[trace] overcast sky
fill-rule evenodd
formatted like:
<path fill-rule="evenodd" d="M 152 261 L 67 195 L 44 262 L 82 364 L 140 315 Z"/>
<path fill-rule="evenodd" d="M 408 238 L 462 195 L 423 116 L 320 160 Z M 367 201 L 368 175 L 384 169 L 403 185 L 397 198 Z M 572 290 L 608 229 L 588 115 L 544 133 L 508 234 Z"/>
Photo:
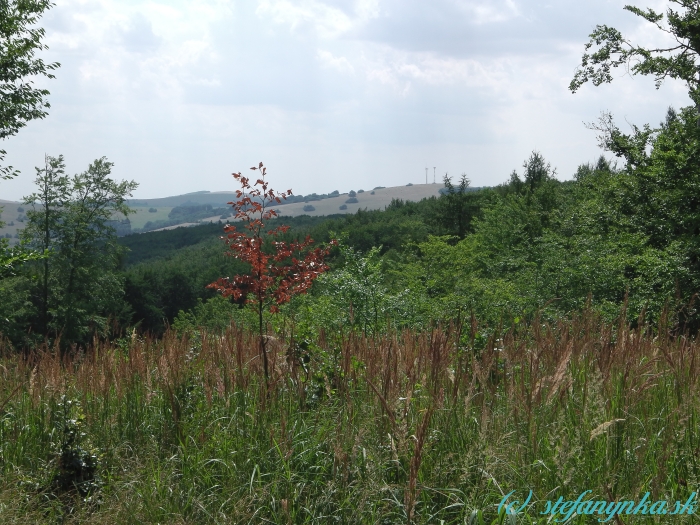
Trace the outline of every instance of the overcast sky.
<path fill-rule="evenodd" d="M 42 58 L 62 63 L 54 80 L 41 82 L 51 91 L 49 117 L 32 123 L 0 146 L 8 151 L 8 162 L 23 172 L 17 180 L 0 183 L 0 199 L 17 200 L 33 191 L 34 167 L 43 164 L 44 154 L 65 156 L 69 173 L 84 171 L 92 160 L 104 156 L 114 163 L 113 177 L 138 181 L 137 198 L 166 196 L 201 190 L 236 190 L 231 173 L 264 161 L 272 188 L 306 194 L 425 182 L 425 167 L 441 176 L 467 174 L 475 186 L 501 184 L 536 148 L 556 168 L 561 179 L 570 179 L 579 164 L 600 156 L 595 134 L 583 125 L 596 120 L 602 110 L 610 110 L 625 130 L 628 123 L 660 123 L 669 105 L 677 107 L 690 104 L 683 83 L 671 81 L 655 91 L 652 78 L 627 76 L 620 70 L 611 86 L 585 86 L 574 95 L 567 89 L 590 33 L 597 24 L 613 25 L 630 39 L 643 44 L 658 43 L 659 31 L 621 8 L 630 0 L 227 0 L 59 0 L 42 20 L 49 49 Z M 666 2 L 648 1 L 639 5 L 665 10 Z"/>

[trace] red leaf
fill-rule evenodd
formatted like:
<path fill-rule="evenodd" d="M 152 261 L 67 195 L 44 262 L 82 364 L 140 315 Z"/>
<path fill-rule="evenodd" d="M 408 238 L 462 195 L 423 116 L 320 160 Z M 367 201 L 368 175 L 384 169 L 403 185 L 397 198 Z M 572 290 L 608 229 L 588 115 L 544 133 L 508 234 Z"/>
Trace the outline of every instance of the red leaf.
<path fill-rule="evenodd" d="M 330 252 L 330 247 L 338 244 L 334 239 L 322 251 L 319 247 L 305 254 L 304 253 L 314 242 L 308 235 L 302 243 L 296 241 L 289 244 L 285 242 L 271 240 L 274 255 L 265 252 L 265 240 L 262 235 L 266 221 L 278 216 L 277 211 L 267 207 L 273 202 L 279 203 L 293 192 L 290 188 L 287 192 L 277 192 L 270 188 L 265 180 L 266 169 L 260 161 L 258 168 L 252 166 L 252 170 L 261 169 L 262 176 L 255 184 L 263 189 L 251 188 L 249 178 L 244 177 L 239 173 L 232 174 L 241 183 L 241 189 L 236 190 L 238 201 L 228 203 L 233 207 L 235 219 L 243 220 L 246 231 L 237 231 L 235 226 L 225 225 L 227 249 L 226 254 L 249 264 L 251 269 L 249 274 L 235 276 L 232 280 L 222 278 L 209 285 L 225 296 L 232 296 L 237 299 L 245 297 L 248 304 L 269 305 L 271 312 L 278 311 L 277 305 L 289 302 L 294 295 L 306 292 L 318 276 L 329 268 L 322 261 Z M 289 230 L 289 226 L 283 225 L 268 231 L 268 236 L 272 238 Z M 298 252 L 303 258 L 291 257 Z"/>

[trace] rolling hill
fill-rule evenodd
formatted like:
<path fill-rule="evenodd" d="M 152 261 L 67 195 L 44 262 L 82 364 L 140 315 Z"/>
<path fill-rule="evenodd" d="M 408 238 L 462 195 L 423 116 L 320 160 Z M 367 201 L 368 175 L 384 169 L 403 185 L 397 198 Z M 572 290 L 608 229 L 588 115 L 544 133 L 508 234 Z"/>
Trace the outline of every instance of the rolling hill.
<path fill-rule="evenodd" d="M 420 201 L 421 199 L 439 195 L 442 184 L 411 184 L 411 185 L 363 190 L 356 190 L 355 203 L 348 193 L 341 194 L 294 196 L 295 202 L 288 203 L 283 201 L 282 205 L 277 206 L 279 215 L 293 217 L 304 215 L 316 216 L 355 213 L 360 209 L 382 209 L 391 203 L 392 199 L 400 199 L 406 201 Z M 143 228 L 147 221 L 165 220 L 173 208 L 180 206 L 202 206 L 209 205 L 215 208 L 228 207 L 227 203 L 236 198 L 234 192 L 213 192 L 204 191 L 175 196 L 147 199 L 129 199 L 129 204 L 135 212 L 130 218 L 130 229 Z M 0 199 L 1 214 L 0 219 L 6 223 L 0 230 L 0 235 L 9 239 L 11 243 L 18 242 L 18 233 L 24 226 L 24 206 L 20 203 Z M 218 214 L 192 222 L 186 222 L 161 229 L 166 229 L 210 222 L 218 222 L 222 216 Z"/>

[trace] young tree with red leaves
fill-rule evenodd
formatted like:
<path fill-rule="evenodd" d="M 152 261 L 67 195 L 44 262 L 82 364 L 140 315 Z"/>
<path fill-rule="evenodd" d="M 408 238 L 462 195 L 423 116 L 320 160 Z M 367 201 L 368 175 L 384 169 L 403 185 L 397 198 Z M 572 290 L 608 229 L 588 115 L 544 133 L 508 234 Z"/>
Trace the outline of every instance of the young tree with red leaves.
<path fill-rule="evenodd" d="M 329 268 L 323 261 L 336 241 L 331 241 L 327 247 L 310 249 L 314 241 L 308 236 L 301 242 L 276 241 L 275 238 L 289 230 L 289 226 L 283 225 L 266 232 L 271 242 L 265 243 L 264 233 L 266 222 L 278 216 L 272 205 L 281 203 L 292 191 L 274 192 L 265 180 L 266 170 L 261 161 L 259 166 L 250 169 L 260 171 L 261 177 L 251 186 L 251 179 L 234 172 L 233 177 L 241 183 L 241 189 L 236 191 L 237 201 L 227 203 L 233 206 L 235 212 L 234 220 L 242 220 L 244 230 L 239 230 L 236 226 L 227 224 L 224 229 L 227 235 L 223 237 L 228 245 L 227 254 L 250 264 L 250 272 L 245 275 L 238 275 L 232 278 L 221 278 L 207 286 L 227 296 L 237 299 L 246 296 L 246 303 L 253 305 L 258 316 L 259 342 L 266 383 L 270 383 L 263 320 L 263 313 L 268 307 L 271 313 L 279 312 L 279 305 L 289 302 L 294 295 L 306 293 L 315 279 Z"/>

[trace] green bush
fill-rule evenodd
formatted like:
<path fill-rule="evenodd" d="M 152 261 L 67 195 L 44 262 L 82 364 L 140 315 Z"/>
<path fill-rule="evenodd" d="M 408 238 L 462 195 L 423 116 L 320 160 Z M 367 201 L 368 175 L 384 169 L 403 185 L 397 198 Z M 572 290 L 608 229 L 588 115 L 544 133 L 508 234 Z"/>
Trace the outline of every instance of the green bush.
<path fill-rule="evenodd" d="M 205 301 L 200 298 L 197 299 L 197 305 L 190 310 L 186 311 L 181 310 L 173 321 L 172 327 L 178 334 L 194 334 L 202 330 L 212 333 L 222 334 L 234 323 L 241 326 L 254 327 L 256 321 L 254 312 L 222 296 L 218 295 Z"/>

